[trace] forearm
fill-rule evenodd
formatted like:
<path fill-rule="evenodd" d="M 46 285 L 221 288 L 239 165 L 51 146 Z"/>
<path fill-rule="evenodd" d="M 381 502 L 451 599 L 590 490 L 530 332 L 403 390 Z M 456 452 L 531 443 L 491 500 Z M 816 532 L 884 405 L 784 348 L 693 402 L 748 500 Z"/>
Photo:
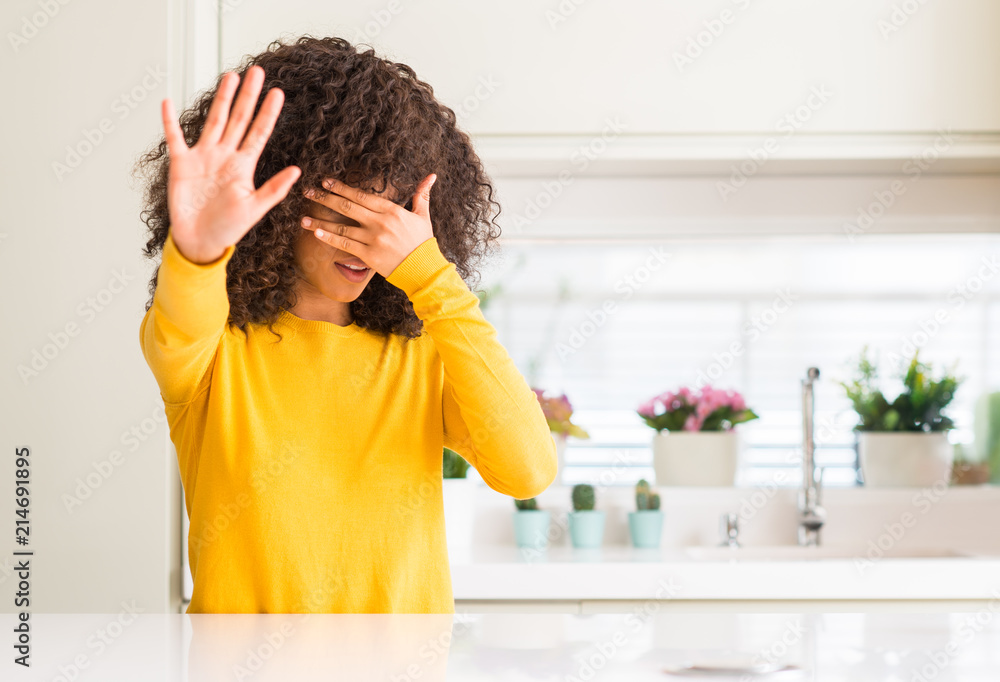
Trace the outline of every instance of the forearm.
<path fill-rule="evenodd" d="M 467 456 L 488 485 L 501 492 L 521 499 L 535 496 L 551 484 L 556 475 L 556 455 L 554 442 L 534 393 L 497 337 L 496 330 L 482 315 L 477 298 L 464 283 L 453 265 L 444 258 L 434 239 L 422 243 L 389 277 L 388 281 L 406 292 L 434 343 L 442 362 L 445 378 L 444 408 L 447 428 L 449 414 L 461 417 L 462 428 L 447 439 L 462 454 Z"/>
<path fill-rule="evenodd" d="M 163 249 L 162 261 L 157 273 L 157 284 L 151 308 L 146 312 L 140 328 L 140 341 L 144 356 L 159 384 L 165 402 L 184 402 L 193 396 L 211 361 L 228 320 L 229 306 L 226 284 L 226 266 L 235 248 L 230 246 L 221 257 L 211 263 L 199 264 L 184 258 L 169 233 Z"/>

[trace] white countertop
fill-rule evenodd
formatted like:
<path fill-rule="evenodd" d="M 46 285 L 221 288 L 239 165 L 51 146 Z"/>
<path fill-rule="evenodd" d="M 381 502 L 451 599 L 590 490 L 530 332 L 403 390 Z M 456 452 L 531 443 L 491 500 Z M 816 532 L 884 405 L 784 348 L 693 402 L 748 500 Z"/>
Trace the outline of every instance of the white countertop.
<path fill-rule="evenodd" d="M 885 558 L 871 561 L 845 553 L 838 558 L 713 560 L 697 559 L 680 549 L 652 550 L 610 545 L 597 550 L 581 550 L 568 547 L 553 547 L 542 553 L 522 550 L 512 546 L 493 546 L 464 551 L 454 550 L 451 555 L 452 584 L 455 600 L 639 600 L 662 599 L 703 600 L 927 600 L 991 600 L 1000 597 L 1000 556 L 985 556 Z"/>
<path fill-rule="evenodd" d="M 946 613 L 783 613 L 761 614 L 710 613 L 694 614 L 649 610 L 641 613 L 589 615 L 543 614 L 417 615 L 187 614 L 40 614 L 31 616 L 32 668 L 14 666 L 11 653 L 0 664 L 0 678 L 33 680 L 170 681 L 206 682 L 241 678 L 252 682 L 330 680 L 388 680 L 425 682 L 543 680 L 662 681 L 693 679 L 666 673 L 692 665 L 715 666 L 742 664 L 792 668 L 788 673 L 757 678 L 738 674 L 714 675 L 709 679 L 746 682 L 752 679 L 833 682 L 994 682 L 1000 670 L 1000 604 L 974 612 Z M 15 615 L 3 614 L 0 629 L 8 633 L 7 646 L 11 647 Z"/>

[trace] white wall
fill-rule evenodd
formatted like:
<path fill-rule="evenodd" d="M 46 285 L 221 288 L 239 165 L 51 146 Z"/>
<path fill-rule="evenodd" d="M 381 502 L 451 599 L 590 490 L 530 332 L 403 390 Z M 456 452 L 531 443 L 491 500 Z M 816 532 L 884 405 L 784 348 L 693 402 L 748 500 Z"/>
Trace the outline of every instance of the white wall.
<path fill-rule="evenodd" d="M 0 250 L 5 332 L 0 338 L 3 371 L 0 488 L 0 514 L 4 527 L 0 574 L 2 611 L 11 611 L 15 581 L 10 574 L 14 514 L 13 489 L 15 445 L 32 447 L 30 549 L 35 551 L 31 581 L 31 609 L 36 612 L 120 612 L 122 601 L 130 601 L 150 613 L 170 610 L 171 584 L 178 585 L 177 464 L 169 457 L 162 401 L 139 348 L 139 331 L 151 266 L 141 256 L 145 227 L 139 222 L 139 195 L 128 177 L 132 162 L 160 134 L 159 101 L 169 93 L 179 103 L 183 84 L 170 62 L 181 53 L 170 39 L 178 37 L 176 7 L 170 2 L 119 3 L 108 0 L 48 4 L 58 9 L 48 17 L 36 1 L 20 0 L 4 3 L 0 72 L 6 88 L 1 116 L 5 139 L 0 178 L 3 205 Z M 106 469 L 88 498 L 68 511 L 65 500 L 78 494 L 78 481 L 95 472 L 95 466 Z M 35 374 L 22 378 L 18 368 L 30 366 L 35 352 L 50 354 Z M 8 31 L 29 36 L 25 45 L 11 46 Z M 51 344 L 68 329 L 76 333 Z"/>

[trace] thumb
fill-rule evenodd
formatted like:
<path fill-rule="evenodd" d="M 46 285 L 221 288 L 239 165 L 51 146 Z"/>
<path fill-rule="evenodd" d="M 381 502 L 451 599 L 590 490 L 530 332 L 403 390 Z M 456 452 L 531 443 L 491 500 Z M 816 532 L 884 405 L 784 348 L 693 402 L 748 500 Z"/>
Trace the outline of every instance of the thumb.
<path fill-rule="evenodd" d="M 429 208 L 430 190 L 437 178 L 437 175 L 432 173 L 422 182 L 413 196 L 412 207 L 413 212 L 423 217 L 429 218 Z"/>
<path fill-rule="evenodd" d="M 285 168 L 270 178 L 252 194 L 252 211 L 257 217 L 256 223 L 269 211 L 284 199 L 301 175 L 301 168 L 293 165 Z"/>

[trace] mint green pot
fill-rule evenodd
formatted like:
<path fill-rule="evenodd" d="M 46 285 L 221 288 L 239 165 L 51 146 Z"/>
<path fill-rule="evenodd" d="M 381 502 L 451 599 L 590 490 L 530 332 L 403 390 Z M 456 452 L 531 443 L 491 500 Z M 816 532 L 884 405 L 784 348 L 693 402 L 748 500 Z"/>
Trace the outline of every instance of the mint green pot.
<path fill-rule="evenodd" d="M 546 510 L 520 510 L 514 512 L 514 528 L 516 545 L 521 548 L 546 549 L 549 541 L 548 536 L 550 524 L 550 512 Z"/>
<path fill-rule="evenodd" d="M 663 512 L 659 510 L 643 510 L 628 513 L 628 519 L 630 532 L 634 548 L 659 548 L 661 539 L 663 522 Z"/>
<path fill-rule="evenodd" d="M 589 510 L 587 511 L 573 511 L 569 513 L 569 526 L 572 545 L 577 548 L 597 548 L 602 545 L 605 522 L 605 512 L 601 510 Z"/>

